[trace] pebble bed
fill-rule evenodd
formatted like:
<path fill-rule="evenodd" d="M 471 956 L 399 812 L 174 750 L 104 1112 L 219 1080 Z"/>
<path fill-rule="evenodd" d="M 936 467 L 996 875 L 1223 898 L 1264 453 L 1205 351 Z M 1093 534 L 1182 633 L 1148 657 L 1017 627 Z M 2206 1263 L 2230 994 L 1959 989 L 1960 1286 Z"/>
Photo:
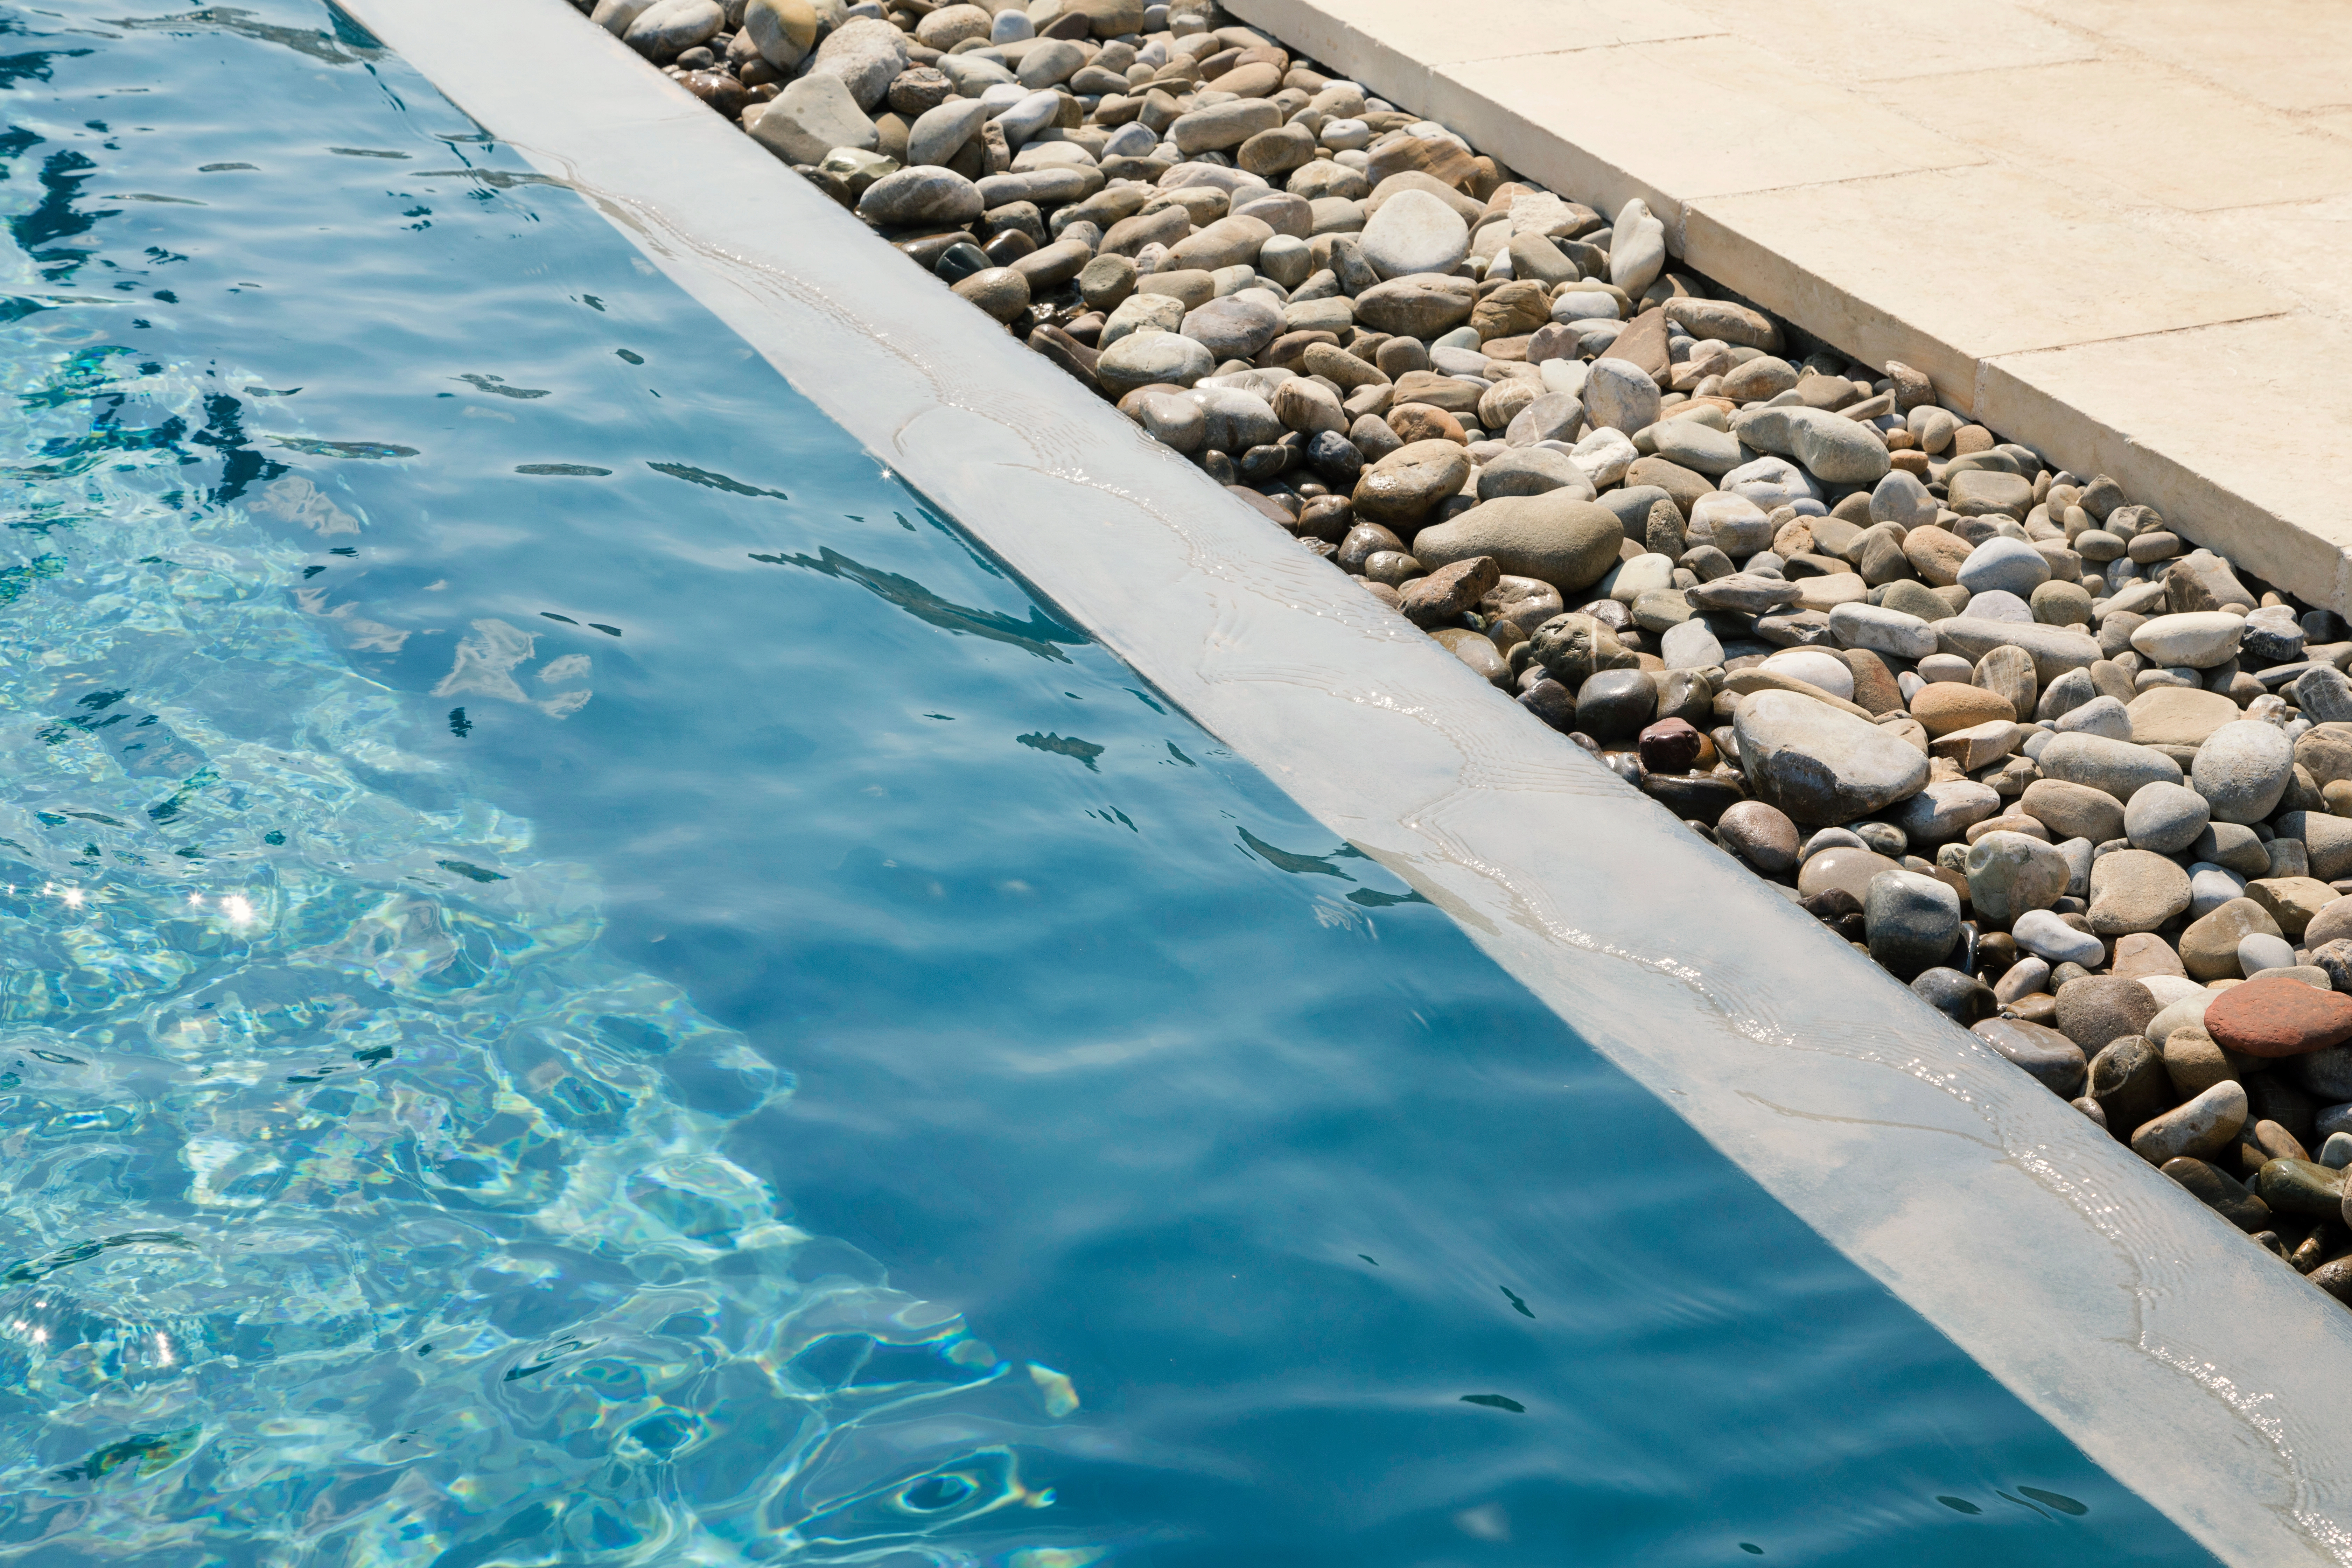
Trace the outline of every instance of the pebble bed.
<path fill-rule="evenodd" d="M 1638 200 L 1612 215 L 1535 186 L 1462 140 L 1196 3 L 781 0 L 579 0 L 580 7 L 866 221 L 901 252 L 1379 597 L 1570 742 L 1580 745 L 2337 1300 L 2352 1305 L 2352 628 L 2201 550 L 2105 476 L 2075 476 L 1938 405 L 1928 378 L 1900 363 L 1863 366 L 1671 263 L 1661 222 Z"/>

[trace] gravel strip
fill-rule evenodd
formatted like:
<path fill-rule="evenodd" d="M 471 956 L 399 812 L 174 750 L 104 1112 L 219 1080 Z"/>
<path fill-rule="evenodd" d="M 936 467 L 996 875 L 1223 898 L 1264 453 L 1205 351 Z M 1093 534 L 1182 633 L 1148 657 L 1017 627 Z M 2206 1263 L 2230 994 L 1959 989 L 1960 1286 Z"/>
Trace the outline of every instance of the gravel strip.
<path fill-rule="evenodd" d="M 1661 222 L 1637 200 L 1611 215 L 1537 187 L 1461 140 L 1191 0 L 842 5 L 841 0 L 574 0 L 931 273 L 1446 647 L 1455 657 L 1761 877 L 2337 1300 L 2352 1303 L 2352 629 L 2204 552 L 2106 477 L 2073 475 L 1938 405 L 1927 378 L 1901 363 L 1863 366 L 1671 263 Z"/>

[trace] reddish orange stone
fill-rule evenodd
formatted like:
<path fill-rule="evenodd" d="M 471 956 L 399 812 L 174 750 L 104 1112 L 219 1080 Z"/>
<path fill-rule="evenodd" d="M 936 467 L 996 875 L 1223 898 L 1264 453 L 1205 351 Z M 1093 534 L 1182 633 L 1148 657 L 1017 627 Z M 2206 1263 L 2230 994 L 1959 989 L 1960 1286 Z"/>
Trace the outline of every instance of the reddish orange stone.
<path fill-rule="evenodd" d="M 2227 989 L 2209 1006 L 2204 1020 L 2206 1030 L 2219 1045 L 2248 1055 L 2274 1058 L 2307 1054 L 2352 1039 L 2352 997 L 2319 989 L 2284 976 L 2257 978 Z"/>

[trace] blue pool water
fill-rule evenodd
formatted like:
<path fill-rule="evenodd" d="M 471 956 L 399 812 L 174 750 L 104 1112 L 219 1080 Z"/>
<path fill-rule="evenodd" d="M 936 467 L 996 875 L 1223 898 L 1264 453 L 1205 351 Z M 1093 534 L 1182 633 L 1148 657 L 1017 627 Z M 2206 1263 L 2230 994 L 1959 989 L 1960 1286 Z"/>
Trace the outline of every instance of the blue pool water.
<path fill-rule="evenodd" d="M 145 16 L 116 8 L 2 8 L 0 460 L 10 466 L 0 608 L 0 1558 L 42 1563 L 388 1563 L 1589 1564 L 2189 1563 L 2205 1556 L 1544 1012 L 1430 906 L 1322 829 L 877 465 L 566 191 L 544 184 L 348 23 L 291 0 Z"/>

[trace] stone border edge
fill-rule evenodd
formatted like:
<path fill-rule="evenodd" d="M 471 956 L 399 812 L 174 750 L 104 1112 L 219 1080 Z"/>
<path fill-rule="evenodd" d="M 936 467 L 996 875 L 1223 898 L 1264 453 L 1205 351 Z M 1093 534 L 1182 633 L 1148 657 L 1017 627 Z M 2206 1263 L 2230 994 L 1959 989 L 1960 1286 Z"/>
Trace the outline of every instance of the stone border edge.
<path fill-rule="evenodd" d="M 1405 878 L 1576 1030 L 2109 1471 L 2228 1562 L 2352 1563 L 2352 1415 L 2325 1393 L 2352 1374 L 2352 1319 L 2008 1063 L 1992 1055 L 1591 760 L 1550 733 L 1438 647 L 970 307 L 900 260 L 852 217 L 559 0 L 331 0 L 499 139 L 583 196 L 825 413 L 1326 825 Z"/>

